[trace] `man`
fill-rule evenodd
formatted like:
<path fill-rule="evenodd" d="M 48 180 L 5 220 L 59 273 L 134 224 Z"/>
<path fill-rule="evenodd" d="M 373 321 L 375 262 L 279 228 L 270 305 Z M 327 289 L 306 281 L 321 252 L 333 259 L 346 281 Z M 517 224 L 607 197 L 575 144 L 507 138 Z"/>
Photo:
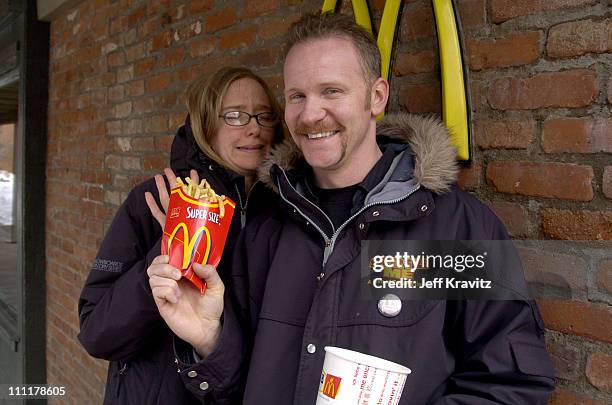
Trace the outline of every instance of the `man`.
<path fill-rule="evenodd" d="M 209 403 L 282 404 L 315 404 L 326 345 L 343 347 L 397 362 L 411 368 L 400 404 L 545 404 L 553 388 L 552 367 L 544 346 L 542 321 L 533 301 L 404 301 L 393 313 L 378 309 L 377 302 L 361 298 L 360 248 L 362 240 L 492 240 L 509 238 L 498 219 L 482 204 L 453 185 L 456 176 L 455 153 L 440 122 L 404 115 L 391 117 L 377 127 L 376 118 L 384 109 L 389 95 L 389 84 L 380 77 L 380 56 L 374 39 L 345 16 L 308 16 L 291 28 L 284 68 L 286 109 L 285 119 L 294 143 L 272 151 L 269 163 L 261 171 L 261 179 L 278 192 L 280 202 L 269 213 L 254 219 L 241 236 L 242 256 L 236 260 L 223 305 L 224 286 L 210 267 L 198 266 L 196 271 L 210 286 L 203 298 L 169 276 L 175 272 L 161 255 L 148 270 L 153 293 L 161 314 L 177 335 L 177 366 L 187 387 Z"/>

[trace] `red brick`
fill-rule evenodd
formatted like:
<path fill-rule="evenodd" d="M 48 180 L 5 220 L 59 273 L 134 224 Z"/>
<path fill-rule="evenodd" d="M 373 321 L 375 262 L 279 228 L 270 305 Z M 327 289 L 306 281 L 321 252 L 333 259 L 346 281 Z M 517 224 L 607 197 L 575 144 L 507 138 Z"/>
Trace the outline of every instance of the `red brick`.
<path fill-rule="evenodd" d="M 121 168 L 125 170 L 142 170 L 140 157 L 132 156 L 124 156 L 120 158 L 121 162 Z"/>
<path fill-rule="evenodd" d="M 162 57 L 160 61 L 160 67 L 175 67 L 182 63 L 184 59 L 184 48 L 177 48 L 175 49 L 170 49 L 165 52 Z"/>
<path fill-rule="evenodd" d="M 109 100 L 115 101 L 123 99 L 124 95 L 124 86 L 122 85 L 117 85 L 119 86 L 114 86 L 109 88 L 108 91 L 108 96 Z"/>
<path fill-rule="evenodd" d="M 612 19 L 608 19 L 600 21 L 588 20 L 566 22 L 552 27 L 549 31 L 547 46 L 547 53 L 549 57 L 560 58 L 583 55 L 589 53 L 605 53 L 612 50 Z"/>
<path fill-rule="evenodd" d="M 126 59 L 128 62 L 132 62 L 139 59 L 143 58 L 145 55 L 145 43 L 141 43 L 130 47 L 126 49 L 125 54 L 126 52 Z"/>
<path fill-rule="evenodd" d="M 593 197 L 593 189 L 591 183 L 594 175 L 593 170 L 590 166 L 550 162 L 551 163 L 537 163 L 526 161 L 495 161 L 488 164 L 486 172 L 487 183 L 493 187 L 496 191 L 506 193 L 581 201 L 591 201 Z"/>
<path fill-rule="evenodd" d="M 142 132 L 142 120 L 138 119 L 130 119 L 123 122 L 123 128 L 122 130 L 124 134 L 129 135 L 138 134 Z M 137 112 L 136 106 L 138 102 L 137 100 L 134 104 L 134 111 Z"/>
<path fill-rule="evenodd" d="M 138 96 L 144 94 L 144 80 L 136 80 L 130 82 L 125 85 L 125 94 L 128 96 Z"/>
<path fill-rule="evenodd" d="M 393 68 L 395 76 L 402 76 L 415 73 L 433 72 L 439 68 L 439 60 L 438 53 L 431 50 L 426 50 L 422 51 L 418 51 L 409 53 L 398 53 L 393 64 Z"/>
<path fill-rule="evenodd" d="M 528 234 L 528 225 L 529 223 L 527 211 L 520 204 L 511 202 L 495 202 L 488 205 L 502 221 L 506 227 L 510 235 L 515 236 L 524 236 Z"/>
<path fill-rule="evenodd" d="M 590 105 L 596 98 L 599 92 L 597 76 L 595 72 L 585 69 L 577 69 L 568 71 L 537 74 L 529 78 L 523 78 L 507 77 L 495 80 L 489 89 L 488 98 L 492 108 L 505 110 L 514 109 L 536 109 L 546 107 L 584 107 Z"/>
<path fill-rule="evenodd" d="M 578 211 L 563 210 L 550 208 L 541 210 L 542 225 L 544 234 L 554 239 L 577 240 L 612 240 L 612 211 L 588 211 L 584 210 Z"/>
<path fill-rule="evenodd" d="M 595 352 L 590 355 L 587 361 L 586 372 L 587 379 L 592 385 L 600 390 L 609 392 L 612 391 L 612 355 L 601 352 Z"/>
<path fill-rule="evenodd" d="M 558 118 L 545 121 L 542 133 L 542 142 L 544 151 L 548 153 L 561 153 L 566 152 L 573 153 L 587 153 L 612 152 L 612 119 L 606 118 L 597 119 L 585 118 Z"/>
<path fill-rule="evenodd" d="M 404 106 L 408 111 L 413 113 L 440 112 L 441 110 L 441 102 L 440 87 L 439 83 L 425 83 L 421 84 L 413 84 L 405 86 L 400 90 L 399 99 L 400 105 Z"/>
<path fill-rule="evenodd" d="M 602 401 L 591 398 L 586 397 L 580 394 L 573 393 L 562 388 L 558 388 L 553 394 L 549 403 L 549 405 L 609 405 L 609 401 Z"/>
<path fill-rule="evenodd" d="M 491 0 L 491 18 L 494 23 L 499 23 L 515 17 L 527 15 L 544 11 L 550 10 L 572 8 L 577 8 L 583 6 L 591 5 L 597 2 L 597 0 Z"/>
<path fill-rule="evenodd" d="M 612 308 L 607 305 L 598 304 L 567 300 L 539 300 L 538 302 L 541 313 L 547 328 L 565 333 L 581 336 L 586 338 L 605 342 L 612 343 L 612 330 L 609 326 L 612 321 Z"/>
<path fill-rule="evenodd" d="M 458 0 L 458 13 L 461 20 L 461 26 L 463 30 L 468 30 L 482 28 L 485 24 L 486 5 L 484 0 Z"/>
<path fill-rule="evenodd" d="M 159 151 L 168 151 L 171 149 L 171 145 L 174 139 L 174 134 L 169 134 L 171 135 L 168 135 L 156 137 L 154 141 L 155 145 L 153 149 Z"/>
<path fill-rule="evenodd" d="M 108 66 L 113 67 L 124 65 L 126 61 L 126 59 L 124 51 L 120 50 L 109 53 L 107 56 L 107 60 Z"/>
<path fill-rule="evenodd" d="M 255 17 L 269 13 L 279 8 L 279 0 L 246 0 L 241 12 L 241 19 L 246 20 L 251 19 Z"/>
<path fill-rule="evenodd" d="M 485 107 L 486 101 L 486 97 L 488 84 L 482 81 L 472 80 L 471 79 L 469 91 L 471 107 L 474 110 L 479 110 L 479 108 L 486 107 L 488 110 L 489 106 L 487 104 Z"/>
<path fill-rule="evenodd" d="M 254 41 L 257 30 L 255 27 L 249 27 L 239 31 L 235 31 L 224 34 L 219 41 L 220 49 L 223 50 L 243 47 L 249 45 Z"/>
<path fill-rule="evenodd" d="M 128 16 L 128 25 L 130 26 L 134 26 L 141 22 L 144 18 L 146 14 L 146 5 L 144 5 L 131 12 Z"/>
<path fill-rule="evenodd" d="M 153 33 L 157 31 L 160 27 L 164 28 L 171 23 L 171 17 L 167 14 L 160 15 L 155 15 L 147 20 L 139 26 L 138 30 L 138 34 L 140 38 L 144 38 L 148 37 Z"/>
<path fill-rule="evenodd" d="M 154 104 L 157 108 L 161 108 L 163 109 L 167 108 L 171 108 L 175 106 L 177 102 L 178 98 L 178 94 L 175 92 L 169 92 L 171 93 L 166 93 L 159 96 L 155 99 L 155 104 Z"/>
<path fill-rule="evenodd" d="M 129 65 L 118 69 L 117 74 L 117 82 L 119 83 L 123 83 L 133 79 L 134 75 L 134 67 L 133 65 Z"/>
<path fill-rule="evenodd" d="M 136 152 L 151 151 L 155 151 L 155 143 L 153 138 L 147 137 L 139 137 L 131 139 L 131 146 L 132 150 Z"/>
<path fill-rule="evenodd" d="M 143 166 L 145 170 L 155 170 L 161 172 L 163 168 L 167 166 L 167 162 L 168 162 L 166 154 L 155 154 L 153 155 L 148 155 L 143 157 Z"/>
<path fill-rule="evenodd" d="M 405 11 L 402 14 L 400 22 L 401 42 L 407 42 L 418 38 L 429 37 L 435 37 L 435 23 L 432 5 L 427 5 L 427 6 L 416 9 Z"/>
<path fill-rule="evenodd" d="M 269 39 L 277 37 L 282 36 L 286 33 L 291 25 L 298 20 L 302 16 L 299 14 L 294 14 L 290 15 L 285 15 L 269 19 L 263 25 L 259 34 L 263 39 Z"/>
<path fill-rule="evenodd" d="M 168 130 L 168 117 L 165 115 L 158 115 L 147 118 L 145 122 L 145 132 L 164 132 Z"/>
<path fill-rule="evenodd" d="M 608 294 L 612 294 L 612 260 L 608 259 L 607 260 L 603 260 L 599 263 L 597 277 L 597 284 L 598 288 Z"/>
<path fill-rule="evenodd" d="M 277 61 L 277 54 L 275 50 L 267 49 L 260 49 L 258 50 L 243 54 L 241 54 L 238 58 L 237 64 L 243 66 L 248 66 L 252 69 L 260 69 L 266 67 L 273 66 Z"/>
<path fill-rule="evenodd" d="M 210 10 L 214 5 L 214 0 L 194 0 L 190 2 L 190 10 L 191 14 L 197 14 L 206 11 Z"/>
<path fill-rule="evenodd" d="M 128 116 L 129 116 L 132 111 L 132 102 L 128 101 L 117 105 L 115 108 L 115 115 L 113 115 L 117 118 L 124 118 Z"/>
<path fill-rule="evenodd" d="M 149 50 L 152 52 L 158 51 L 158 50 L 169 47 L 172 43 L 172 31 L 166 31 L 160 34 L 159 34 L 152 38 L 149 45 Z"/>
<path fill-rule="evenodd" d="M 135 63 L 134 67 L 134 71 L 136 75 L 137 76 L 141 76 L 146 74 L 151 71 L 154 67 L 156 63 L 156 62 L 155 58 L 147 58 Z"/>
<path fill-rule="evenodd" d="M 167 88 L 171 82 L 172 76 L 171 72 L 164 72 L 151 77 L 146 80 L 145 84 L 145 88 L 148 93 L 152 93 Z"/>
<path fill-rule="evenodd" d="M 575 347 L 568 344 L 564 344 L 561 342 L 552 342 L 546 345 L 555 367 L 555 377 L 566 380 L 575 381 L 579 378 L 581 371 L 579 367 L 580 363 L 580 351 Z"/>
<path fill-rule="evenodd" d="M 528 65 L 538 60 L 541 54 L 539 42 L 540 36 L 540 32 L 534 31 L 509 34 L 505 37 L 495 38 L 471 39 L 466 41 L 469 64 L 471 70 L 478 70 L 502 67 Z"/>
<path fill-rule="evenodd" d="M 216 47 L 216 42 L 214 38 L 208 38 L 198 41 L 190 43 L 190 55 L 192 58 L 203 57 L 210 55 Z"/>
<path fill-rule="evenodd" d="M 121 160 L 119 156 L 115 155 L 106 155 L 105 158 L 105 168 L 110 169 L 120 169 L 121 167 Z"/>
<path fill-rule="evenodd" d="M 612 199 L 612 166 L 606 166 L 603 173 L 602 180 L 602 190 L 604 194 L 605 198 Z"/>
<path fill-rule="evenodd" d="M 472 161 L 471 166 L 461 166 L 458 176 L 457 182 L 460 188 L 467 191 L 471 191 L 475 190 L 479 188 L 481 184 L 482 172 L 482 165 L 480 161 Z"/>
<path fill-rule="evenodd" d="M 482 149 L 525 149 L 531 144 L 535 130 L 535 124 L 534 120 L 525 119 L 521 120 L 491 121 L 476 121 L 474 124 L 474 137 L 476 145 Z"/>
<path fill-rule="evenodd" d="M 204 26 L 205 32 L 210 33 L 232 26 L 236 21 L 237 16 L 236 15 L 235 7 L 228 7 L 221 10 L 216 13 L 211 15 L 206 18 Z"/>
<path fill-rule="evenodd" d="M 545 286 L 551 286 L 567 290 L 573 294 L 578 291 L 585 292 L 588 273 L 588 263 L 582 258 L 568 254 L 563 254 L 555 252 L 548 252 L 541 248 L 524 248 L 518 248 L 518 252 L 524 269 L 526 280 L 531 283 L 535 283 Z"/>
<path fill-rule="evenodd" d="M 139 99 L 134 101 L 134 113 L 138 114 L 150 112 L 154 109 L 153 99 L 149 97 L 144 97 L 146 98 Z"/>

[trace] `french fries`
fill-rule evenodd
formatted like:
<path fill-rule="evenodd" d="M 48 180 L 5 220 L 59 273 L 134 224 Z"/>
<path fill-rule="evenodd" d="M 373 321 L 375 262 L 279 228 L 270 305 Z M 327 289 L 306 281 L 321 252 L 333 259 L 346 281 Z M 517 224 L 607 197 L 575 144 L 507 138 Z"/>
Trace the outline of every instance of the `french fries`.
<path fill-rule="evenodd" d="M 187 184 L 179 177 L 177 177 L 176 182 L 182 189 L 185 194 L 192 198 L 208 203 L 218 203 L 219 207 L 219 217 L 223 219 L 225 212 L 225 196 L 216 194 L 208 182 L 203 178 L 199 184 L 197 184 L 191 180 L 188 176 L 185 180 Z"/>

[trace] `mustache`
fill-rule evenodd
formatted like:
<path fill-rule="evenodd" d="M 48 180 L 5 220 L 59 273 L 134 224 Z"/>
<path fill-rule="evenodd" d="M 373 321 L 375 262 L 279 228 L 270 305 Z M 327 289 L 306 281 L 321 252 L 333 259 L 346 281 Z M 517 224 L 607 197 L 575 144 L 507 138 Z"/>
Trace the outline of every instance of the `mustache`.
<path fill-rule="evenodd" d="M 311 125 L 297 124 L 299 125 L 295 128 L 295 132 L 299 134 L 316 133 L 334 131 L 343 130 L 344 128 L 342 125 L 336 124 L 335 125 L 322 123 L 313 126 Z"/>

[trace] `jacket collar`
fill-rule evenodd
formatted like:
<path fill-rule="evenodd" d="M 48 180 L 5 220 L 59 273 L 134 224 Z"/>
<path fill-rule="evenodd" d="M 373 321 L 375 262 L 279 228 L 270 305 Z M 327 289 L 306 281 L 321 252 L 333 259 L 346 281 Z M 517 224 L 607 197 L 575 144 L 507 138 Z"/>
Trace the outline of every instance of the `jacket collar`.
<path fill-rule="evenodd" d="M 440 194 L 448 192 L 457 178 L 458 168 L 456 161 L 456 150 L 450 140 L 449 134 L 443 123 L 436 117 L 423 117 L 410 114 L 400 113 L 387 115 L 377 126 L 377 136 L 390 138 L 392 142 L 409 145 L 409 151 L 399 154 L 395 159 L 384 181 L 367 196 L 377 200 L 384 195 L 386 199 L 393 197 L 389 193 L 401 192 L 397 186 L 410 188 L 419 185 L 435 193 Z M 275 166 L 286 172 L 293 170 L 304 164 L 303 156 L 293 141 L 289 137 L 286 141 L 272 149 L 267 158 L 261 166 L 258 173 L 260 180 L 269 187 L 278 192 L 276 182 L 272 179 L 271 169 Z"/>

